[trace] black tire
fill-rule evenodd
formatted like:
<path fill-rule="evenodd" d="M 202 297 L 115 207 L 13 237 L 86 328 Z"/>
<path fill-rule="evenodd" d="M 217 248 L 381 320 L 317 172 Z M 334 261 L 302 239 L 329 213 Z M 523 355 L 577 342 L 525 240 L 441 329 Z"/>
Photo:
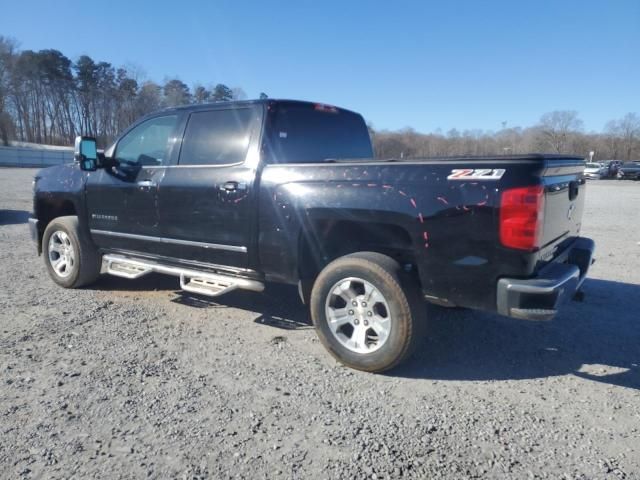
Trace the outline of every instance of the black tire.
<path fill-rule="evenodd" d="M 320 339 L 327 350 L 341 363 L 355 369 L 371 372 L 382 372 L 396 367 L 411 355 L 422 335 L 426 312 L 425 304 L 420 299 L 417 281 L 406 274 L 395 260 L 383 254 L 372 252 L 359 252 L 341 257 L 332 262 L 324 268 L 315 281 L 311 294 L 310 307 L 313 324 Z M 354 351 L 341 343 L 331 329 L 326 310 L 327 302 L 331 302 L 332 289 L 343 280 L 349 278 L 362 279 L 374 286 L 385 300 L 389 310 L 388 314 L 390 327 L 386 341 L 375 351 L 362 353 Z"/>
<path fill-rule="evenodd" d="M 77 288 L 88 285 L 96 281 L 100 274 L 101 257 L 88 235 L 80 230 L 77 216 L 65 216 L 53 219 L 46 227 L 42 241 L 44 261 L 50 276 L 57 284 L 65 288 Z M 57 272 L 52 265 L 52 255 L 49 250 L 50 238 L 57 232 L 64 232 L 68 238 L 72 251 L 73 260 L 68 269 L 65 268 L 64 276 Z"/>

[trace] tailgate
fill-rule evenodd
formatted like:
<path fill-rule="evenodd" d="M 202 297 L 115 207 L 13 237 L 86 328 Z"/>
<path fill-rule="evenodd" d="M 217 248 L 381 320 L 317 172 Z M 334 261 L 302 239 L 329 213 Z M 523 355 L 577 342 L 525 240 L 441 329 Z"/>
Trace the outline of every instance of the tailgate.
<path fill-rule="evenodd" d="M 563 245 L 569 243 L 579 235 L 583 214 L 586 184 L 583 175 L 585 164 L 584 160 L 572 158 L 555 158 L 545 160 L 545 167 L 542 173 L 542 181 L 545 188 L 545 202 L 541 249 L 541 259 L 548 260 L 553 258 L 563 250 Z"/>

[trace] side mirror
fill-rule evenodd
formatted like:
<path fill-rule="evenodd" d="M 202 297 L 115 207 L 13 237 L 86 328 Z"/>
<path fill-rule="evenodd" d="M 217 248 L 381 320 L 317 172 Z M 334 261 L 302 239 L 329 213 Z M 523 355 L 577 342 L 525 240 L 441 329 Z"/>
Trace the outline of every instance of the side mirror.
<path fill-rule="evenodd" d="M 95 171 L 98 167 L 98 155 L 96 142 L 95 138 L 82 136 L 77 136 L 75 140 L 74 155 L 74 160 L 79 162 L 81 170 L 86 171 Z"/>

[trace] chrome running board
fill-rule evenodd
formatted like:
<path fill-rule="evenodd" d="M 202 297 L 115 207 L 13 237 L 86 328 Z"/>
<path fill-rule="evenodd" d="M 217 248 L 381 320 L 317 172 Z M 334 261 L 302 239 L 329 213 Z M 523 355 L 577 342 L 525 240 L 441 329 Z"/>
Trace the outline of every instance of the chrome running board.
<path fill-rule="evenodd" d="M 236 289 L 241 289 L 259 292 L 264 291 L 264 284 L 259 281 L 184 268 L 165 265 L 145 260 L 134 259 L 119 255 L 109 254 L 103 256 L 102 271 L 112 275 L 130 279 L 135 279 L 152 272 L 154 272 L 176 276 L 180 278 L 180 288 L 186 291 L 211 296 L 218 296 Z"/>

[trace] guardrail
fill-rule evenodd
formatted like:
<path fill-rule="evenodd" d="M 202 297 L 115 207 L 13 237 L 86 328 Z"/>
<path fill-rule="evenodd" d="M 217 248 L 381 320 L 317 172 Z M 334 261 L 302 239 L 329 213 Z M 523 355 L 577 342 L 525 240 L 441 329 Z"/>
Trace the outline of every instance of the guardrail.
<path fill-rule="evenodd" d="M 73 161 L 73 148 L 69 147 L 44 147 L 40 148 L 36 147 L 32 148 L 18 147 L 8 147 L 0 146 L 0 166 L 9 167 L 44 167 L 68 163 Z"/>

